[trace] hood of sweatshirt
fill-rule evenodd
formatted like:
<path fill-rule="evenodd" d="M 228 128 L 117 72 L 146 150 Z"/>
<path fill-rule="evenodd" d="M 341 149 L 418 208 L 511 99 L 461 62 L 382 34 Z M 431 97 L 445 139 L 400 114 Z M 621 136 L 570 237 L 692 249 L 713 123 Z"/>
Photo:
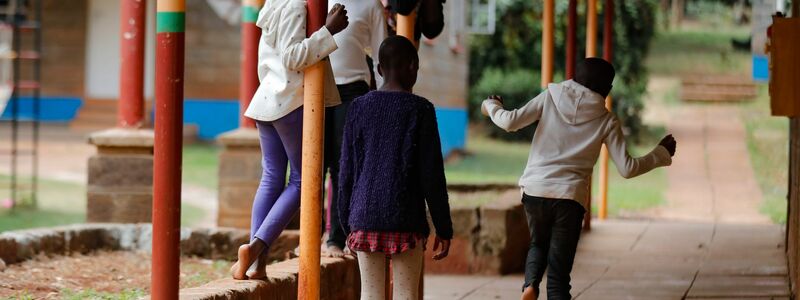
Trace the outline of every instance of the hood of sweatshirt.
<path fill-rule="evenodd" d="M 605 106 L 605 99 L 597 93 L 572 80 L 568 80 L 560 83 L 552 83 L 548 85 L 548 90 L 558 112 L 564 121 L 571 125 L 579 125 L 596 119 L 606 115 L 608 111 Z"/>
<path fill-rule="evenodd" d="M 266 1 L 263 7 L 260 11 L 255 24 L 262 29 L 262 38 L 265 43 L 272 48 L 275 48 L 277 39 L 279 23 L 282 21 L 281 16 L 285 11 L 285 10 L 294 6 L 305 11 L 305 1 L 289 0 L 272 0 L 270 1 Z"/>

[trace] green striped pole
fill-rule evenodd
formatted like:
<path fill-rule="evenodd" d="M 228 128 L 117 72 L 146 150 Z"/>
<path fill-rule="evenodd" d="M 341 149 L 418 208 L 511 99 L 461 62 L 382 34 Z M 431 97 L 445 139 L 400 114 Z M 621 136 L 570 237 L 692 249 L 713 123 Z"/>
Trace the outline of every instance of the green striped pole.
<path fill-rule="evenodd" d="M 155 86 L 156 101 L 155 124 L 153 195 L 153 227 L 151 297 L 156 300 L 178 299 L 179 293 L 180 231 L 181 181 L 181 169 L 183 114 L 185 0 L 157 0 L 157 20 Z"/>

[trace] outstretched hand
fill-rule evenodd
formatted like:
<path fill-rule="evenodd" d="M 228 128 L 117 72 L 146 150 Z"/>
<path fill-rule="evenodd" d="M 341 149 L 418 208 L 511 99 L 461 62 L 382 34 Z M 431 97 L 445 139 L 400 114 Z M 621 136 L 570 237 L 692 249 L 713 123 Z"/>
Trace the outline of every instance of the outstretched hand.
<path fill-rule="evenodd" d="M 494 100 L 500 102 L 501 106 L 503 105 L 503 100 L 501 96 L 497 95 L 491 95 L 486 99 L 489 100 Z M 485 116 L 489 116 L 489 114 L 485 107 L 482 104 L 481 107 L 481 113 Z"/>
<path fill-rule="evenodd" d="M 659 142 L 659 146 L 660 145 L 666 148 L 670 155 L 670 156 L 674 156 L 674 155 L 676 151 L 676 146 L 677 142 L 671 134 L 666 136 Z"/>
<path fill-rule="evenodd" d="M 443 259 L 448 256 L 449 252 L 450 244 L 450 240 L 444 240 L 437 236 L 435 239 L 434 246 L 433 248 L 434 252 L 438 250 L 441 245 L 441 250 L 433 256 L 434 261 L 435 260 L 439 260 Z"/>
<path fill-rule="evenodd" d="M 332 8 L 329 12 L 327 17 L 325 26 L 329 31 L 333 35 L 334 35 L 344 30 L 349 24 L 347 13 L 344 5 L 337 3 Z"/>

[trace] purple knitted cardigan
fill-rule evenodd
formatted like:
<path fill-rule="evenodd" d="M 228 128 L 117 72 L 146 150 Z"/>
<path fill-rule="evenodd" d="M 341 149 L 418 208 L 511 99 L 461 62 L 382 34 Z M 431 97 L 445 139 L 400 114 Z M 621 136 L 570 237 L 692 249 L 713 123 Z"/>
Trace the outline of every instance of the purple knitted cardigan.
<path fill-rule="evenodd" d="M 340 162 L 338 213 L 344 230 L 348 235 L 351 231 L 410 232 L 418 233 L 428 236 L 430 232 L 427 219 L 426 203 L 438 237 L 451 240 L 453 234 L 440 141 L 434 106 L 424 98 L 406 92 L 373 91 L 355 100 L 349 107 L 343 138 Z"/>

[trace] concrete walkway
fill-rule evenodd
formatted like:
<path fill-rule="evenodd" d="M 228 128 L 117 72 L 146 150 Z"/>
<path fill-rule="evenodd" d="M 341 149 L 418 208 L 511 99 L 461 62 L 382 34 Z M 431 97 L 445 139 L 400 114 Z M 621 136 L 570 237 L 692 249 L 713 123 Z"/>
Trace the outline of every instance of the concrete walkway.
<path fill-rule="evenodd" d="M 678 140 L 678 150 L 671 167 L 667 168 L 669 187 L 666 194 L 667 204 L 654 209 L 646 214 L 653 218 L 675 220 L 732 223 L 769 224 L 770 220 L 759 212 L 759 205 L 763 202 L 762 195 L 751 166 L 746 142 L 746 134 L 738 107 L 729 105 L 697 105 L 686 104 L 673 109 L 668 121 L 668 129 Z"/>
<path fill-rule="evenodd" d="M 783 240 L 782 226 L 776 225 L 728 224 L 631 221 L 599 221 L 594 224 L 593 230 L 582 237 L 573 273 L 573 298 L 588 300 L 621 299 L 790 299 Z M 519 299 L 523 276 L 519 274 L 501 277 L 483 276 L 425 276 L 425 299 Z"/>

